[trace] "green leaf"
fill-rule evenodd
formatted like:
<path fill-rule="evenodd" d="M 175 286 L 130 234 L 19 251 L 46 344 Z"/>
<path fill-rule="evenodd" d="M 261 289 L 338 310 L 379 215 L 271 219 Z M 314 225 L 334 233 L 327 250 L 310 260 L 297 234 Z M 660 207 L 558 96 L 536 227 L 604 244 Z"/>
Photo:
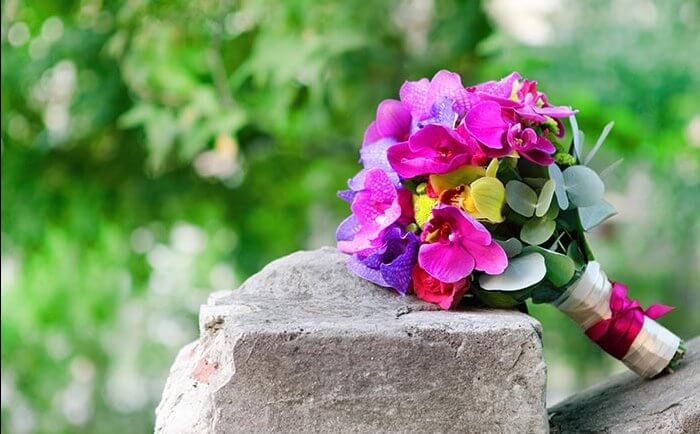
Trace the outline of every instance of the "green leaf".
<path fill-rule="evenodd" d="M 520 239 L 525 242 L 532 245 L 538 245 L 543 243 L 551 237 L 556 227 L 556 223 L 552 220 L 544 218 L 534 218 L 525 223 L 520 232 Z"/>
<path fill-rule="evenodd" d="M 550 179 L 545 182 L 539 195 L 535 211 L 535 215 L 538 217 L 541 217 L 545 215 L 549 209 L 551 204 L 555 189 L 555 182 Z"/>
<path fill-rule="evenodd" d="M 574 262 L 578 270 L 582 270 L 586 264 L 585 258 L 580 248 L 578 243 L 574 240 L 570 242 L 567 248 L 567 256 L 571 258 Z"/>
<path fill-rule="evenodd" d="M 554 286 L 549 281 L 543 280 L 543 281 L 534 286 L 531 290 L 530 295 L 533 303 L 538 304 L 547 303 L 551 303 L 560 298 L 563 292 L 562 290 L 558 289 Z"/>
<path fill-rule="evenodd" d="M 509 309 L 514 307 L 521 303 L 520 297 L 518 297 L 516 292 L 487 291 L 480 288 L 475 289 L 475 297 L 486 305 L 494 308 Z"/>
<path fill-rule="evenodd" d="M 516 238 L 513 237 L 506 240 L 495 240 L 504 250 L 508 258 L 514 257 L 518 255 L 522 252 L 523 246 L 521 242 Z"/>
<path fill-rule="evenodd" d="M 516 180 L 512 180 L 507 183 L 506 188 L 506 201 L 511 209 L 520 214 L 526 217 L 530 217 L 534 214 L 537 202 L 537 195 L 533 189 L 524 183 Z"/>
<path fill-rule="evenodd" d="M 482 289 L 489 291 L 517 291 L 533 285 L 541 281 L 546 274 L 546 269 L 544 257 L 538 253 L 531 253 L 519 256 L 510 260 L 508 265 L 502 274 L 496 276 L 484 274 L 479 278 L 479 284 Z"/>
<path fill-rule="evenodd" d="M 571 124 L 574 147 L 574 155 L 577 159 L 581 160 L 581 152 L 582 146 L 580 132 L 578 128 L 578 125 L 574 114 L 568 118 Z M 566 209 L 563 206 L 562 209 Z"/>
<path fill-rule="evenodd" d="M 579 217 L 583 228 L 586 232 L 590 230 L 617 213 L 616 209 L 611 204 L 604 200 L 602 200 L 592 206 L 582 207 L 578 208 Z"/>
<path fill-rule="evenodd" d="M 549 167 L 549 173 L 550 177 L 555 183 L 555 192 L 559 206 L 560 210 L 566 210 L 569 206 L 569 202 L 568 198 L 566 194 L 566 189 L 562 171 L 557 164 L 551 164 Z"/>
<path fill-rule="evenodd" d="M 614 126 L 614 122 L 609 122 L 604 128 L 596 143 L 594 147 L 588 154 L 585 159 L 584 164 L 588 165 L 592 160 L 603 144 L 609 133 Z"/>
<path fill-rule="evenodd" d="M 528 246 L 523 250 L 525 253 L 534 252 L 541 254 L 544 258 L 547 271 L 545 277 L 551 283 L 558 288 L 562 287 L 568 283 L 572 278 L 576 269 L 574 261 L 566 255 L 539 247 L 535 246 Z"/>
<path fill-rule="evenodd" d="M 605 188 L 603 182 L 595 171 L 585 166 L 578 165 L 567 168 L 563 173 L 564 182 L 567 195 L 570 201 L 577 207 L 584 207 L 593 205 L 602 200 Z"/>

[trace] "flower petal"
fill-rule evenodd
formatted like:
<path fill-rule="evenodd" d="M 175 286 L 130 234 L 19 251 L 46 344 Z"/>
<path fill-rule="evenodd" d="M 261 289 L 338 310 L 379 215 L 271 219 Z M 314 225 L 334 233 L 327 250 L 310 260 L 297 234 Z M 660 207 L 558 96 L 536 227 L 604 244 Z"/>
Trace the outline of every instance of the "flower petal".
<path fill-rule="evenodd" d="M 433 277 L 443 282 L 452 283 L 456 282 L 464 278 L 470 274 L 474 268 L 475 264 L 474 258 L 466 252 L 456 243 L 444 244 L 440 243 L 422 244 L 419 250 L 418 261 L 420 266 Z"/>
<path fill-rule="evenodd" d="M 476 105 L 470 109 L 465 118 L 464 123 L 468 131 L 480 142 L 489 148 L 496 149 L 500 149 L 504 148 L 504 134 L 508 130 L 507 125 L 503 119 L 501 113 L 501 107 L 496 102 L 490 101 L 486 101 Z"/>

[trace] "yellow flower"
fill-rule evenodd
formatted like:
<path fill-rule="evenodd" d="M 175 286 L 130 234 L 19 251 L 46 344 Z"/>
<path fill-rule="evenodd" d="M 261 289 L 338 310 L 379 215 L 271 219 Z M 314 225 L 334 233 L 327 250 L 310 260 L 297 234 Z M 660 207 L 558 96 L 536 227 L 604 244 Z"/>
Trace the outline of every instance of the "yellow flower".
<path fill-rule="evenodd" d="M 502 209 L 505 203 L 505 186 L 495 177 L 498 170 L 498 159 L 493 159 L 487 168 L 469 165 L 463 166 L 452 172 L 442 175 L 430 175 L 430 181 L 431 185 L 440 198 L 440 202 L 453 204 L 460 207 L 477 219 L 495 223 L 499 223 L 503 221 Z"/>

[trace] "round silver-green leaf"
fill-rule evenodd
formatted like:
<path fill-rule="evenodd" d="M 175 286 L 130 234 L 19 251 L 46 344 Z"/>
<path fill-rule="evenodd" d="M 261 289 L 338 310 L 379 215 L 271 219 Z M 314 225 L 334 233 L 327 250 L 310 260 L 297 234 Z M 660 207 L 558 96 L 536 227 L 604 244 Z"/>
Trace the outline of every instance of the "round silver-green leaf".
<path fill-rule="evenodd" d="M 555 183 L 555 192 L 558 204 L 560 209 L 564 210 L 568 209 L 569 201 L 567 196 L 566 191 L 563 175 L 561 170 L 555 162 L 549 166 L 549 173 L 550 177 Z"/>
<path fill-rule="evenodd" d="M 550 206 L 555 190 L 555 182 L 550 179 L 545 182 L 540 192 L 537 202 L 535 213 L 536 217 L 541 217 L 546 214 Z"/>
<path fill-rule="evenodd" d="M 535 218 L 526 222 L 521 229 L 520 234 L 520 239 L 525 242 L 531 245 L 540 245 L 549 239 L 554 232 L 556 225 L 554 221 L 544 218 Z"/>
<path fill-rule="evenodd" d="M 571 203 L 578 207 L 585 207 L 594 205 L 603 199 L 604 189 L 604 185 L 598 174 L 587 166 L 578 165 L 572 166 L 563 171 L 563 175 L 566 192 Z"/>
<path fill-rule="evenodd" d="M 526 217 L 530 217 L 534 214 L 537 203 L 537 195 L 535 191 L 525 183 L 515 180 L 510 180 L 506 186 L 506 201 L 510 208 L 516 212 Z"/>
<path fill-rule="evenodd" d="M 492 291 L 517 291 L 533 285 L 541 281 L 546 275 L 546 267 L 544 257 L 538 253 L 530 253 L 509 260 L 509 264 L 502 274 L 495 276 L 485 274 L 480 277 L 479 284 L 482 289 Z"/>

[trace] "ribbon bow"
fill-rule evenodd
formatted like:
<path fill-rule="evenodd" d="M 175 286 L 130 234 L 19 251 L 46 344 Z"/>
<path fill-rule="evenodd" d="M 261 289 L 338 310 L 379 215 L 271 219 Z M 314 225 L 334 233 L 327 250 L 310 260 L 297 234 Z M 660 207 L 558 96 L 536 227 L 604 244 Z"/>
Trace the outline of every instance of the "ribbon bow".
<path fill-rule="evenodd" d="M 630 347 L 641 330 L 644 323 L 644 315 L 654 320 L 661 317 L 674 309 L 673 307 L 661 304 L 654 304 L 644 310 L 638 300 L 630 300 L 627 295 L 627 285 L 613 281 L 610 302 L 612 314 L 610 318 L 598 322 L 586 330 L 586 335 L 600 346 L 604 350 L 618 359 L 622 359 L 627 353 Z"/>

